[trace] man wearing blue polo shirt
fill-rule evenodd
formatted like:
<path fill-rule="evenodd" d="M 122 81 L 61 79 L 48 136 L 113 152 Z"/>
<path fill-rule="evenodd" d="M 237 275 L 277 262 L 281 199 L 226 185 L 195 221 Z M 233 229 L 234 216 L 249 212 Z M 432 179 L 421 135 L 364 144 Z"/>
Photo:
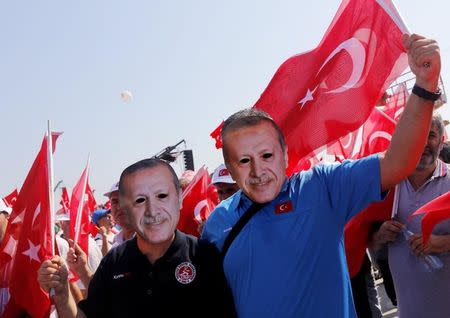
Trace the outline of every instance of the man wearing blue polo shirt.
<path fill-rule="evenodd" d="M 233 295 L 239 317 L 356 317 L 347 270 L 343 240 L 344 224 L 371 201 L 381 200 L 381 192 L 387 190 L 410 174 L 415 168 L 426 140 L 433 108 L 433 100 L 437 88 L 440 70 L 440 60 L 439 49 L 435 41 L 413 35 L 403 37 L 410 59 L 410 66 L 416 77 L 416 89 L 411 97 L 386 153 L 339 165 L 324 165 L 288 178 L 284 175 L 287 162 L 287 151 L 283 135 L 269 115 L 256 109 L 248 109 L 235 113 L 226 120 L 222 129 L 223 153 L 226 166 L 241 190 L 220 204 L 206 222 L 202 237 L 212 242 L 221 250 L 228 233 L 253 203 L 265 204 L 248 222 L 234 240 L 224 258 L 224 270 Z"/>

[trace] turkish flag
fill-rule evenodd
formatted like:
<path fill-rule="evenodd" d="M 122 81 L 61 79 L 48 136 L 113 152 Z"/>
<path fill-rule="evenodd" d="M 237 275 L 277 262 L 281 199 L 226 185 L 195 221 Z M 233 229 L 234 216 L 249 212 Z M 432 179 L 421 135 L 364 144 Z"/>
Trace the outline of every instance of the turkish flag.
<path fill-rule="evenodd" d="M 222 121 L 222 122 L 213 132 L 212 131 L 210 135 L 215 141 L 215 147 L 218 149 L 222 148 L 221 130 L 224 124 L 224 121 Z"/>
<path fill-rule="evenodd" d="M 89 213 L 90 214 L 97 209 L 97 204 L 94 195 L 94 189 L 93 191 L 88 181 L 86 188 L 87 200 L 87 202 Z"/>
<path fill-rule="evenodd" d="M 41 289 L 37 281 L 37 271 L 43 261 L 52 257 L 52 252 L 53 243 L 51 233 L 52 226 L 49 206 L 49 194 L 47 145 L 45 137 L 39 152 L 26 178 L 14 205 L 5 237 L 0 247 L 0 275 L 5 281 L 1 284 L 8 286 L 11 298 L 7 305 L 3 317 L 14 317 L 13 312 L 20 307 L 32 317 L 48 317 L 50 306 L 50 300 L 48 294 Z M 55 149 L 56 138 L 61 134 L 52 134 L 53 150 Z"/>
<path fill-rule="evenodd" d="M 65 212 L 69 212 L 70 208 L 70 202 L 67 189 L 66 187 L 63 187 L 62 190 L 61 200 L 60 203 L 62 207 Z"/>
<path fill-rule="evenodd" d="M 9 207 L 13 208 L 15 202 L 16 202 L 18 195 L 18 190 L 16 189 L 14 189 L 11 193 L 4 197 L 3 200 L 6 204 Z"/>
<path fill-rule="evenodd" d="M 443 221 L 450 218 L 450 191 L 438 197 L 419 208 L 419 209 L 410 216 L 411 217 L 422 214 L 425 214 L 421 220 L 422 230 L 423 239 L 425 244 L 427 243 L 434 227 L 434 226 Z"/>
<path fill-rule="evenodd" d="M 88 167 L 86 167 L 77 183 L 73 189 L 71 198 L 70 203 L 70 235 L 73 240 L 78 244 L 87 255 L 89 255 L 88 250 L 88 238 L 90 231 L 90 224 L 89 215 L 91 211 L 89 208 L 89 195 L 90 189 L 88 189 Z M 80 211 L 81 215 L 79 218 L 79 222 L 77 224 L 77 216 L 79 209 L 80 204 L 83 204 Z M 83 201 L 81 200 L 83 195 Z M 78 236 L 76 235 L 78 232 Z"/>
<path fill-rule="evenodd" d="M 186 233 L 199 237 L 201 233 L 199 233 L 199 227 L 209 216 L 215 206 L 214 202 L 212 201 L 208 192 L 208 188 L 211 182 L 211 178 L 206 168 L 202 167 L 196 174 L 188 186 L 182 193 L 182 208 L 180 212 L 180 219 L 177 228 Z"/>
<path fill-rule="evenodd" d="M 397 123 L 406 105 L 408 93 L 405 85 L 399 85 L 397 91 L 383 110 L 379 108 L 374 108 L 371 114 L 363 127 L 362 146 L 358 157 L 364 157 L 373 154 L 383 152 L 388 148 Z"/>
<path fill-rule="evenodd" d="M 254 107 L 264 110 L 271 115 L 281 128 L 286 138 L 289 152 L 289 160 L 288 175 L 301 158 L 323 145 L 327 144 L 355 130 L 365 122 L 376 103 L 392 81 L 400 75 L 407 65 L 407 56 L 402 45 L 402 34 L 406 32 L 406 28 L 400 29 L 401 19 L 390 1 L 349 0 L 343 2 L 320 44 L 314 50 L 291 57 L 282 64 Z"/>
<path fill-rule="evenodd" d="M 351 132 L 345 136 L 341 137 L 337 141 L 330 143 L 327 147 L 327 153 L 334 156 L 337 161 L 341 161 L 345 159 L 357 159 L 360 152 L 363 132 L 364 126 L 360 126 L 356 131 Z"/>
<path fill-rule="evenodd" d="M 379 108 L 374 108 L 367 121 L 357 130 L 352 132 L 332 143 L 327 146 L 327 153 L 341 159 L 355 159 L 367 156 L 371 154 L 382 152 L 386 150 L 389 145 L 397 123 L 405 107 L 409 95 L 405 84 L 400 84 L 395 92 L 383 109 Z"/>

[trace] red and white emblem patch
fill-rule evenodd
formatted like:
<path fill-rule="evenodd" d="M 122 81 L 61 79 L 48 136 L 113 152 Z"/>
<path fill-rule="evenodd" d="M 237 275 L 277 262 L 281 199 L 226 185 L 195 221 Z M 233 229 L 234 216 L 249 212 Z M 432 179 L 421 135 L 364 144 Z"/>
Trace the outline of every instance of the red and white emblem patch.
<path fill-rule="evenodd" d="M 194 266 L 194 265 L 189 262 L 184 262 L 180 264 L 176 268 L 175 272 L 175 276 L 178 282 L 182 284 L 188 284 L 192 282 L 195 278 L 196 274 L 196 270 Z"/>
<path fill-rule="evenodd" d="M 229 171 L 226 169 L 221 169 L 218 174 L 220 176 L 225 176 L 229 175 Z"/>

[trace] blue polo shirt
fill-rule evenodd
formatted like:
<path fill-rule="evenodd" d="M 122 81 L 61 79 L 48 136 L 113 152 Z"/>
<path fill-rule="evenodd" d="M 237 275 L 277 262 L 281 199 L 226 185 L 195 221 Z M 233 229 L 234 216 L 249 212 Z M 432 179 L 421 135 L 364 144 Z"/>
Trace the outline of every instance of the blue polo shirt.
<path fill-rule="evenodd" d="M 308 171 L 297 174 L 286 180 L 279 195 L 256 214 L 242 230 L 229 249 L 224 261 L 224 270 L 232 292 L 239 317 L 352 317 L 356 318 L 346 261 L 343 236 L 344 226 L 347 221 L 371 202 L 381 200 L 379 156 L 371 156 L 357 161 L 347 161 L 338 165 L 319 165 Z M 212 242 L 221 250 L 225 239 L 232 227 L 253 202 L 240 191 L 232 197 L 221 203 L 207 220 L 201 237 Z"/>

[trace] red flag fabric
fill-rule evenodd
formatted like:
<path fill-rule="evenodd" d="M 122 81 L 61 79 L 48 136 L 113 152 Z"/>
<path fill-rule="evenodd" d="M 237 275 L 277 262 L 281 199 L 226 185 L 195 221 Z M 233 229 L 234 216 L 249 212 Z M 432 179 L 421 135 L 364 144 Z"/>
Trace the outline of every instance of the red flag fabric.
<path fill-rule="evenodd" d="M 224 124 L 224 121 L 222 121 L 222 122 L 213 132 L 212 131 L 210 135 L 215 141 L 215 147 L 218 149 L 222 148 L 221 130 Z"/>
<path fill-rule="evenodd" d="M 316 149 L 358 128 L 368 117 L 377 101 L 392 81 L 400 75 L 407 65 L 407 59 L 402 42 L 402 34 L 407 31 L 400 30 L 401 20 L 390 0 L 371 1 L 361 0 L 349 0 L 343 2 L 320 44 L 314 50 L 291 57 L 280 66 L 268 86 L 254 106 L 269 113 L 281 128 L 285 135 L 289 151 L 289 160 L 288 175 L 301 158 Z"/>
<path fill-rule="evenodd" d="M 108 210 L 111 209 L 111 202 L 109 199 L 103 204 L 104 206 L 104 208 Z"/>
<path fill-rule="evenodd" d="M 337 161 L 341 161 L 345 159 L 357 159 L 360 152 L 362 136 L 364 127 L 362 126 L 355 131 L 351 132 L 345 136 L 341 137 L 337 141 L 333 142 L 327 146 L 327 154 L 335 156 Z"/>
<path fill-rule="evenodd" d="M 400 85 L 398 89 L 384 109 L 374 108 L 369 118 L 365 123 L 363 127 L 362 147 L 358 157 L 364 157 L 375 153 L 384 152 L 388 147 L 398 121 L 406 105 L 408 93 L 405 85 Z"/>
<path fill-rule="evenodd" d="M 86 167 L 77 183 L 73 189 L 71 198 L 70 203 L 70 235 L 73 240 L 76 241 L 86 254 L 88 255 L 88 236 L 90 231 L 89 208 L 89 200 L 88 193 L 91 190 L 87 188 L 88 178 L 88 168 Z M 83 204 L 81 211 L 81 216 L 79 225 L 79 233 L 77 238 L 76 236 L 76 222 L 78 210 L 80 204 Z M 80 203 L 82 197 L 83 191 L 84 189 L 84 202 Z"/>
<path fill-rule="evenodd" d="M 47 143 L 45 137 L 39 152 L 26 178 L 14 205 L 5 237 L 0 248 L 0 269 L 1 277 L 7 280 L 1 284 L 8 286 L 11 298 L 4 313 L 3 317 L 13 317 L 14 311 L 20 308 L 32 317 L 48 317 L 50 306 L 50 300 L 47 294 L 40 287 L 37 281 L 37 271 L 43 261 L 52 256 L 51 221 L 49 210 L 49 202 Z M 55 149 L 56 140 L 59 134 L 52 134 L 53 150 Z"/>
<path fill-rule="evenodd" d="M 438 197 L 419 208 L 416 212 L 413 213 L 410 217 L 416 216 L 421 214 L 425 214 L 421 221 L 423 239 L 425 244 L 427 243 L 434 227 L 441 222 L 447 219 L 450 219 L 450 191 Z"/>
<path fill-rule="evenodd" d="M 345 248 L 350 277 L 354 277 L 360 270 L 369 240 L 369 234 L 371 227 L 374 222 L 383 222 L 389 220 L 391 217 L 392 208 L 395 190 L 391 190 L 386 198 L 382 201 L 373 203 L 355 216 L 346 224 L 344 237 L 345 239 Z"/>
<path fill-rule="evenodd" d="M 86 187 L 87 201 L 87 202 L 89 213 L 90 214 L 97 209 L 97 204 L 94 196 L 94 192 L 91 187 L 88 180 L 88 182 Z"/>
<path fill-rule="evenodd" d="M 14 205 L 17 199 L 18 195 L 18 190 L 16 189 L 14 189 L 11 193 L 4 197 L 3 200 L 8 206 L 9 207 L 13 208 Z"/>
<path fill-rule="evenodd" d="M 65 212 L 69 212 L 70 210 L 70 202 L 67 189 L 66 187 L 63 187 L 62 190 L 61 200 L 60 203 L 62 207 Z"/>
<path fill-rule="evenodd" d="M 200 236 L 199 227 L 209 216 L 215 206 L 208 193 L 208 188 L 211 182 L 210 176 L 206 168 L 202 167 L 197 173 L 186 189 L 182 193 L 182 208 L 180 212 L 180 219 L 177 228 L 184 232 L 198 237 Z"/>

